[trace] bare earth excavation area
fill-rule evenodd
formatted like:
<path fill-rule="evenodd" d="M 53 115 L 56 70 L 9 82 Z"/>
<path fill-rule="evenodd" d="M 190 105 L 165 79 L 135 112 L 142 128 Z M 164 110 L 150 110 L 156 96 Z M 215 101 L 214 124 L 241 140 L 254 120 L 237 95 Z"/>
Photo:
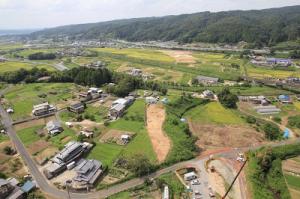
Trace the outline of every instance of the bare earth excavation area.
<path fill-rule="evenodd" d="M 155 152 L 158 160 L 159 162 L 163 162 L 165 159 L 170 149 L 171 145 L 169 138 L 168 138 L 163 130 L 163 124 L 165 120 L 165 111 L 162 105 L 152 104 L 154 105 L 149 105 L 147 108 L 147 129 Z"/>

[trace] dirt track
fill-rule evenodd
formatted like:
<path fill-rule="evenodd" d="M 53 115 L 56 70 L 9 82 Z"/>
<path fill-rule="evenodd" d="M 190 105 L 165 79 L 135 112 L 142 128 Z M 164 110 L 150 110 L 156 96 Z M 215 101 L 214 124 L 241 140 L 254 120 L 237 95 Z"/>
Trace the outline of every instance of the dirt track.
<path fill-rule="evenodd" d="M 171 147 L 171 143 L 169 139 L 166 135 L 163 130 L 163 124 L 165 120 L 165 111 L 162 105 L 149 105 L 147 109 L 147 128 L 153 147 L 154 150 L 157 156 L 157 158 L 159 162 L 163 162 L 167 156 L 168 153 Z"/>

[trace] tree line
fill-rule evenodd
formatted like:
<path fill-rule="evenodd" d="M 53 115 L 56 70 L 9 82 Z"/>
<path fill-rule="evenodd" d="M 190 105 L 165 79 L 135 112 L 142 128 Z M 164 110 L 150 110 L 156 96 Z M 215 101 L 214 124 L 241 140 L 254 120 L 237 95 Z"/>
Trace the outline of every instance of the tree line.
<path fill-rule="evenodd" d="M 52 82 L 71 83 L 75 83 L 79 85 L 88 86 L 94 86 L 99 87 L 109 83 L 114 83 L 107 87 L 107 91 L 121 97 L 125 96 L 136 89 L 147 89 L 156 91 L 161 92 L 164 96 L 167 92 L 167 87 L 159 82 L 153 81 L 145 81 L 141 78 L 115 72 L 113 72 L 105 68 L 96 69 L 83 67 L 75 68 L 70 69 L 72 70 L 59 71 L 51 72 L 45 69 L 39 69 L 35 67 L 29 70 L 23 69 L 18 70 L 13 72 L 7 72 L 0 74 L 0 81 L 14 84 L 23 82 L 28 83 L 33 83 L 43 81 Z M 40 79 L 45 77 L 47 79 Z"/>

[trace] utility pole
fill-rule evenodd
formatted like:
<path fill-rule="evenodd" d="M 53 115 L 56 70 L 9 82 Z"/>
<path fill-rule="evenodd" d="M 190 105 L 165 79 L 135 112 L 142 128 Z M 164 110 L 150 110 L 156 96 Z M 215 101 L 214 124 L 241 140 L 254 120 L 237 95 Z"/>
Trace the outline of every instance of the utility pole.
<path fill-rule="evenodd" d="M 238 177 L 246 164 L 248 160 L 249 159 L 246 159 L 239 171 L 233 181 L 225 194 L 222 198 L 223 199 L 225 199 L 228 194 L 233 186 Z"/>

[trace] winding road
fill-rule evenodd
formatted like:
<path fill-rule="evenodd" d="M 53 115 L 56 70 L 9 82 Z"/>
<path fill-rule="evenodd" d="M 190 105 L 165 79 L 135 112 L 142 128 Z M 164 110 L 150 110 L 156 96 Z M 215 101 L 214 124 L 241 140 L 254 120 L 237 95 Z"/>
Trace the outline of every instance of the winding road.
<path fill-rule="evenodd" d="M 67 192 L 63 190 L 60 190 L 48 183 L 48 182 L 44 176 L 39 170 L 36 164 L 27 151 L 25 147 L 18 137 L 15 130 L 13 126 L 13 121 L 3 107 L 0 104 L 0 114 L 3 125 L 6 127 L 7 133 L 10 139 L 27 166 L 31 174 L 37 183 L 38 187 L 45 193 L 56 198 L 69 198 Z M 134 187 L 143 184 L 146 178 L 155 178 L 161 175 L 178 169 L 192 164 L 199 164 L 199 161 L 203 160 L 209 157 L 211 154 L 205 155 L 192 160 L 178 163 L 163 169 L 157 171 L 147 176 L 140 178 L 136 178 L 125 182 L 120 184 L 114 185 L 106 189 L 101 190 L 96 192 L 78 193 L 70 193 L 70 197 L 74 199 L 83 199 L 81 198 L 90 199 L 94 199 L 105 198 L 112 195 L 117 193 Z M 229 158 L 235 158 L 238 151 L 243 151 L 254 150 L 262 146 L 253 146 L 249 147 L 226 151 L 218 152 L 214 154 L 222 157 Z M 270 144 L 270 146 L 278 146 L 290 143 L 300 142 L 300 138 L 289 141 L 278 142 Z M 3 89 L 0 94 L 4 92 Z"/>

